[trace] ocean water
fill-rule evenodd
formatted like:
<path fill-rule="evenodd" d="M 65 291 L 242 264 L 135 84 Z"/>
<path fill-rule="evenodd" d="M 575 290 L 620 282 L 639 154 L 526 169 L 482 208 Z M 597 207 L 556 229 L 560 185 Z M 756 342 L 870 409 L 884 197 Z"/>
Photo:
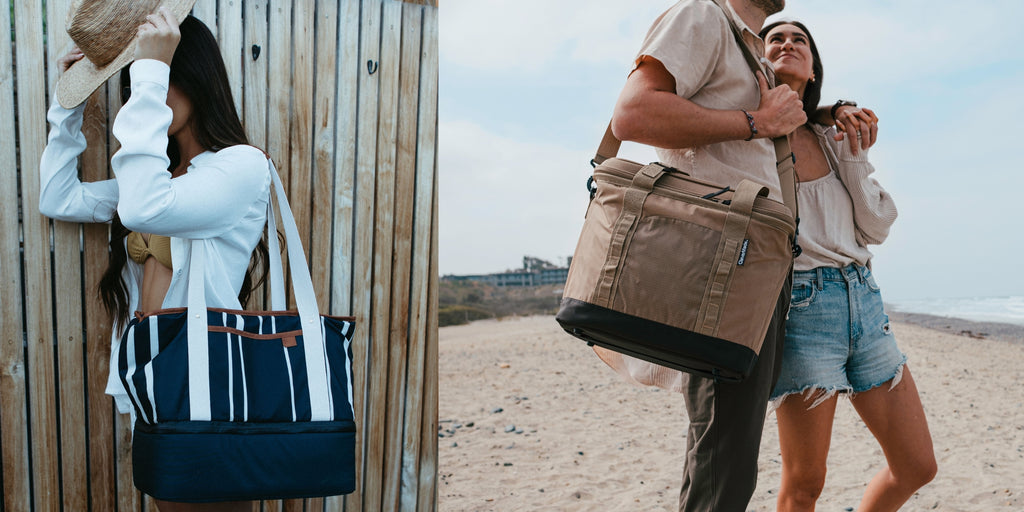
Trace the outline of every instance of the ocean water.
<path fill-rule="evenodd" d="M 909 300 L 886 303 L 891 310 L 910 313 L 920 313 L 978 321 L 995 322 L 1024 325 L 1024 296 L 1009 296 L 1007 297 L 976 297 Z"/>

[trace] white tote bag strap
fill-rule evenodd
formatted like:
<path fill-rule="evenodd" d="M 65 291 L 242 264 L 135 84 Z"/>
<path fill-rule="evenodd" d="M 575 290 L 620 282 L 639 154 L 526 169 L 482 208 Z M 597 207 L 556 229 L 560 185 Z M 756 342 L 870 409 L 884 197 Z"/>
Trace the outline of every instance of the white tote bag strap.
<path fill-rule="evenodd" d="M 268 157 L 268 168 L 279 205 L 286 240 L 293 291 L 300 318 L 312 417 L 312 421 L 333 421 L 333 409 L 330 397 L 330 383 L 327 371 L 325 342 L 318 308 L 310 274 L 296 224 L 280 179 L 272 162 Z M 204 240 L 192 240 L 188 290 L 188 347 L 190 368 L 208 368 L 208 343 L 204 273 L 205 261 Z M 276 220 L 273 198 L 268 196 L 267 229 L 270 264 L 271 304 L 274 311 L 286 310 L 284 279 L 276 228 Z M 208 371 L 189 371 L 190 416 L 193 421 L 208 421 L 211 417 Z"/>

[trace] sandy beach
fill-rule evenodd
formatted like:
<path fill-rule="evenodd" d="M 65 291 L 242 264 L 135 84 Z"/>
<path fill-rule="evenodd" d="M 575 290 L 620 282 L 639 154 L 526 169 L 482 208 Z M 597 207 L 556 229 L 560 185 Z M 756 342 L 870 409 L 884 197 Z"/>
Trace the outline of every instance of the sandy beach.
<path fill-rule="evenodd" d="M 483 321 L 440 329 L 439 380 L 439 510 L 448 511 L 580 510 L 628 511 L 676 510 L 687 422 L 681 395 L 628 384 L 606 367 L 584 343 L 563 333 L 552 316 Z M 938 477 L 910 500 L 903 511 L 1024 511 L 1024 328 L 1005 327 L 991 337 L 974 325 L 944 318 L 928 329 L 925 320 L 903 318 L 893 326 L 919 387 L 933 437 L 939 468 Z M 884 465 L 883 454 L 846 399 L 838 407 L 829 462 L 829 472 L 818 511 L 855 511 L 867 480 Z M 781 470 L 775 416 L 767 417 L 759 460 L 759 480 L 749 511 L 774 511 Z"/>

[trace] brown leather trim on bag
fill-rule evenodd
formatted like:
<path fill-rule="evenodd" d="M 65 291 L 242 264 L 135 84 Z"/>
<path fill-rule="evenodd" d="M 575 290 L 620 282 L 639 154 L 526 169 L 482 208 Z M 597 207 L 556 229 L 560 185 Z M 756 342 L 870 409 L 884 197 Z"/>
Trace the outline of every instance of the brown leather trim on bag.
<path fill-rule="evenodd" d="M 238 315 L 249 316 L 297 316 L 298 312 L 294 310 L 276 311 L 246 310 L 238 310 L 222 308 L 207 308 L 208 311 Z M 140 311 L 135 311 L 135 317 L 140 320 L 152 316 L 164 314 L 173 314 L 187 311 L 186 307 L 179 307 L 175 308 L 166 308 L 144 313 Z M 337 320 L 351 322 L 355 322 L 356 318 L 351 316 L 320 315 L 320 316 Z"/>

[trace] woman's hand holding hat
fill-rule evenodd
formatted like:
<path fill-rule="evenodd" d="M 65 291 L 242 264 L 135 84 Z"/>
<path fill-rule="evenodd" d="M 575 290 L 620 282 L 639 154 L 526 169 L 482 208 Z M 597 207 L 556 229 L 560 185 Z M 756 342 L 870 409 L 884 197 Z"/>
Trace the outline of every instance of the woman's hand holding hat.
<path fill-rule="evenodd" d="M 58 59 L 58 68 L 61 73 L 65 72 L 70 66 L 84 57 L 84 53 L 75 45 L 67 54 Z"/>
<path fill-rule="evenodd" d="M 157 12 L 146 17 L 146 22 L 138 27 L 138 37 L 134 60 L 149 59 L 155 59 L 170 65 L 176 48 L 180 39 L 179 22 L 171 11 L 165 7 L 161 7 Z"/>

